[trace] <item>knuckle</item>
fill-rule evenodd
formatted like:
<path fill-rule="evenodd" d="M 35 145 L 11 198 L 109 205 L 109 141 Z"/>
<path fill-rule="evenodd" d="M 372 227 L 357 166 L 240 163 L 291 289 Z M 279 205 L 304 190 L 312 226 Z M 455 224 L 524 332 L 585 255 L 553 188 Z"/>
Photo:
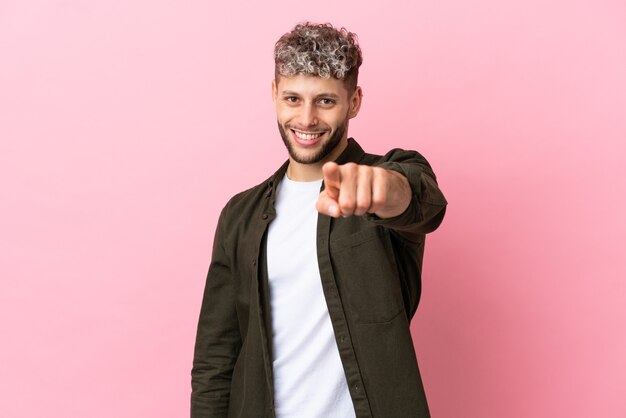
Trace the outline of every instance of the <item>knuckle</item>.
<path fill-rule="evenodd" d="M 368 203 L 363 203 L 359 202 L 356 206 L 356 211 L 357 211 L 362 214 L 363 213 L 364 213 L 370 208 L 370 204 Z"/>
<path fill-rule="evenodd" d="M 372 198 L 372 205 L 375 206 L 380 206 L 384 204 L 386 200 L 386 197 L 384 193 L 380 193 Z"/>
<path fill-rule="evenodd" d="M 344 172 L 345 172 L 352 175 L 353 174 L 354 174 L 358 171 L 358 167 L 357 164 L 350 162 L 351 163 L 346 163 L 343 167 Z"/>
<path fill-rule="evenodd" d="M 343 209 L 350 209 L 355 207 L 356 202 L 351 198 L 343 198 L 345 199 L 340 199 L 339 206 Z"/>
<path fill-rule="evenodd" d="M 367 193 L 363 193 L 358 196 L 358 198 L 356 202 L 356 211 L 360 212 L 360 214 L 362 214 L 366 212 L 366 211 L 370 209 L 372 202 L 372 198 L 371 194 Z"/>

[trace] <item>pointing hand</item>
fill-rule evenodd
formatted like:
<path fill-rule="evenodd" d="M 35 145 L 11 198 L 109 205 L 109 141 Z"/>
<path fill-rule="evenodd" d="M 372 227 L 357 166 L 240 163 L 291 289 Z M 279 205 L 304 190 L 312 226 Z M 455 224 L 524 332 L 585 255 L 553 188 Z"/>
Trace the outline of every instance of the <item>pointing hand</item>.
<path fill-rule="evenodd" d="M 322 168 L 325 188 L 320 194 L 316 207 L 320 213 L 333 217 L 361 216 L 367 213 L 374 214 L 381 218 L 389 218 L 399 215 L 405 211 L 409 205 L 412 193 L 408 180 L 400 173 L 382 168 L 352 163 L 341 165 L 329 161 Z"/>

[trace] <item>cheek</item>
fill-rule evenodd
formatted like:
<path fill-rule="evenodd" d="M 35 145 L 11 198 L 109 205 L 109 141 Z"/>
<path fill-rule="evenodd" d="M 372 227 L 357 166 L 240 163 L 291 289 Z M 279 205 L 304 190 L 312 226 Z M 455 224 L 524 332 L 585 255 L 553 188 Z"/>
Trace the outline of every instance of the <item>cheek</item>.
<path fill-rule="evenodd" d="M 279 107 L 278 107 L 276 111 L 277 117 L 278 120 L 282 123 L 290 121 L 293 117 L 294 116 L 294 112 L 292 110 Z"/>
<path fill-rule="evenodd" d="M 347 113 L 342 109 L 342 111 L 337 113 L 333 115 L 332 120 L 331 118 L 327 119 L 329 123 L 333 128 L 335 130 L 346 121 L 347 117 Z"/>

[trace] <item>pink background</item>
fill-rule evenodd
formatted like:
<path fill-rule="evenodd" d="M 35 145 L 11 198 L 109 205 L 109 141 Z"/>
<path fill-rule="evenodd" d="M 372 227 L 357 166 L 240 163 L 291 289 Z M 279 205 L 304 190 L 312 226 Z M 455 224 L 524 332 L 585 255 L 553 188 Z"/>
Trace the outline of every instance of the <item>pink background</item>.
<path fill-rule="evenodd" d="M 434 418 L 626 417 L 626 266 L 625 259 L 626 3 L 619 1 L 409 1 L 227 2 L 144 0 L 1 0 L 0 13 L 0 417 L 187 417 L 191 363 L 196 323 L 218 212 L 231 195 L 264 179 L 287 157 L 276 129 L 270 98 L 273 42 L 299 20 L 331 21 L 359 34 L 365 57 L 360 80 L 365 96 L 362 112 L 351 124 L 351 133 L 370 151 L 383 152 L 394 146 L 418 149 L 432 162 L 450 204 L 444 225 L 426 243 L 423 302 L 413 323 L 414 338 Z"/>

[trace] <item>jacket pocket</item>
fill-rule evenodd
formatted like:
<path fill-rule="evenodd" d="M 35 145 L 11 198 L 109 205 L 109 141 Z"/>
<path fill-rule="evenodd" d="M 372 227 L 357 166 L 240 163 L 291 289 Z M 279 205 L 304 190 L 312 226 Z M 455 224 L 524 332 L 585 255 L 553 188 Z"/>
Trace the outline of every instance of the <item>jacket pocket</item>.
<path fill-rule="evenodd" d="M 402 295 L 397 268 L 389 237 L 388 231 L 381 227 L 368 227 L 350 235 L 341 237 L 331 241 L 331 257 L 337 282 L 345 307 L 354 320 L 358 323 L 377 323 L 388 322 L 398 315 L 403 309 Z"/>

